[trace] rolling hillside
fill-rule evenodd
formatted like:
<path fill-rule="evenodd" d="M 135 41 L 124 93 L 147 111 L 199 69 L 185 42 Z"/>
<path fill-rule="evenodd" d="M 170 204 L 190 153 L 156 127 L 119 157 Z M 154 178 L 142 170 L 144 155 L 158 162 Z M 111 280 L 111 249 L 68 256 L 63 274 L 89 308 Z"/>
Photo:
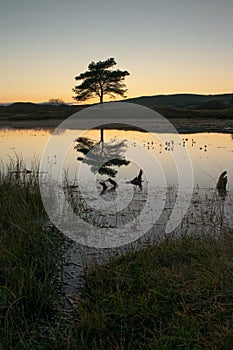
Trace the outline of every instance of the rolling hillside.
<path fill-rule="evenodd" d="M 204 95 L 194 94 L 176 94 L 172 95 L 165 95 L 145 96 L 134 98 L 127 99 L 124 101 L 128 102 L 135 103 L 146 106 L 151 107 L 159 106 L 164 107 L 187 108 L 198 109 L 217 109 L 228 108 L 233 106 L 233 94 Z"/>

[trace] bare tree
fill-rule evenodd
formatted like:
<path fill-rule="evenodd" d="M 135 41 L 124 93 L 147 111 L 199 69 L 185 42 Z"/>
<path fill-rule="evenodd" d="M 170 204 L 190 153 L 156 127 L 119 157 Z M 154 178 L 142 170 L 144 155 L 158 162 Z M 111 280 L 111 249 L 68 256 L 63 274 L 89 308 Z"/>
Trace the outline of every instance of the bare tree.
<path fill-rule="evenodd" d="M 65 104 L 63 100 L 58 98 L 51 98 L 48 102 L 48 104 L 55 106 L 57 106 Z"/>

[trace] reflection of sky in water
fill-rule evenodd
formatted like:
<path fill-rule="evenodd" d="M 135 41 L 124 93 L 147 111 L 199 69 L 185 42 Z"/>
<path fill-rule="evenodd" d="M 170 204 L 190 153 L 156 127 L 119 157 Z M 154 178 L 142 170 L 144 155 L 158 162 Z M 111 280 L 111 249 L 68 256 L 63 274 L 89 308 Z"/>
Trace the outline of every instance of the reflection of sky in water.
<path fill-rule="evenodd" d="M 180 142 L 174 142 L 174 134 L 166 134 L 166 143 L 162 145 L 158 137 L 148 133 L 142 133 L 134 131 L 110 130 L 104 130 L 104 136 L 105 142 L 115 139 L 123 139 L 127 140 L 127 150 L 124 156 L 130 160 L 133 155 L 137 154 L 137 158 L 142 158 L 146 168 L 150 170 L 152 174 L 154 184 L 160 185 L 162 171 L 164 172 L 167 184 L 177 184 L 177 172 L 171 155 L 175 152 L 179 152 L 184 148 L 188 150 L 192 160 L 194 172 L 194 184 L 204 188 L 215 187 L 218 177 L 222 171 L 227 170 L 228 174 L 228 188 L 233 189 L 233 140 L 230 134 L 207 133 L 203 133 L 180 135 Z M 30 167 L 33 160 L 41 155 L 44 147 L 50 136 L 50 132 L 46 130 L 0 130 L 0 154 L 1 160 L 5 163 L 14 153 L 21 154 L 27 166 Z M 61 140 L 60 147 L 62 147 L 62 137 L 70 138 L 71 146 L 64 163 L 64 167 L 69 170 L 70 177 L 74 177 L 77 174 L 80 164 L 77 160 L 78 153 L 73 150 L 74 141 L 76 137 L 74 130 L 68 130 L 63 134 L 57 135 Z M 131 163 L 130 165 L 118 168 L 117 180 L 131 179 L 137 175 L 139 165 Z M 91 130 L 81 136 L 89 137 L 97 141 L 99 140 L 99 130 Z M 48 160 L 51 166 L 59 156 L 59 149 Z M 155 161 L 152 163 L 146 152 L 151 152 L 154 157 Z M 97 178 L 102 178 L 99 174 Z"/>

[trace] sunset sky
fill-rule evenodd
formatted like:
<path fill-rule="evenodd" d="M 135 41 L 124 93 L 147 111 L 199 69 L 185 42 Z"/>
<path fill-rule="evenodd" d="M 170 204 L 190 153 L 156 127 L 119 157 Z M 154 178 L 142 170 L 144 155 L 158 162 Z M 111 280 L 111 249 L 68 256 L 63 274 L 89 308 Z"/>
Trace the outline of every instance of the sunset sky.
<path fill-rule="evenodd" d="M 69 0 L 65 1 L 57 0 L 0 0 L 1 73 L 0 96 L 0 103 L 19 101 L 44 102 L 52 98 L 60 98 L 67 102 L 72 102 L 72 89 L 75 84 L 74 77 L 85 70 L 91 61 L 105 60 L 109 57 L 114 57 L 118 63 L 117 68 L 129 71 L 131 75 L 126 78 L 128 97 L 148 95 L 179 93 L 203 93 L 207 94 L 233 92 L 233 0 L 227 0 L 123 0 Z"/>

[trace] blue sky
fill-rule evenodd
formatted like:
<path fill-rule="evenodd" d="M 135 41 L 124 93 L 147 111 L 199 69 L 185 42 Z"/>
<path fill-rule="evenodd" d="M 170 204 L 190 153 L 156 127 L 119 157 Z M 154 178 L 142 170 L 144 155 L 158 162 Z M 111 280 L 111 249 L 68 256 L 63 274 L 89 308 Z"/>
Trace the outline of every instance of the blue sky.
<path fill-rule="evenodd" d="M 0 21 L 1 69 L 0 102 L 23 101 L 46 101 L 52 98 L 60 98 L 68 102 L 72 101 L 72 88 L 75 84 L 74 76 L 85 70 L 91 61 L 103 60 L 114 56 L 120 69 L 128 70 L 131 74 L 126 80 L 129 97 L 135 96 L 186 92 L 201 93 L 220 93 L 233 91 L 233 47 L 232 43 L 233 31 L 233 1 L 200 0 L 192 1 L 187 0 L 141 1 L 122 0 L 116 1 L 107 0 L 95 1 L 25 0 L 1 1 Z"/>

